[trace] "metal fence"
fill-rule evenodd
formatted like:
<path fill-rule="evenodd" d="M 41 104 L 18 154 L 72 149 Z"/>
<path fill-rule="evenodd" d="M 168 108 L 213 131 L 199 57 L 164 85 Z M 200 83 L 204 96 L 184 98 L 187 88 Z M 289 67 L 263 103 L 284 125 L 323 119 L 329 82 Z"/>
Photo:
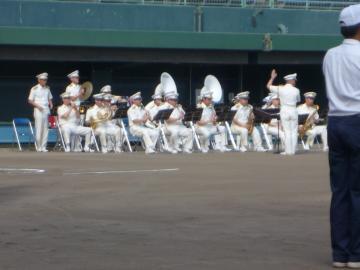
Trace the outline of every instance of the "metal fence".
<path fill-rule="evenodd" d="M 345 7 L 349 5 L 356 4 L 360 4 L 360 0 L 350 0 L 352 1 L 344 0 L 276 0 L 45 0 L 43 1 L 74 2 L 82 2 L 105 3 L 124 3 L 156 5 L 180 5 L 203 6 L 225 6 L 232 7 L 255 8 L 287 9 L 298 9 L 321 10 L 340 10 Z"/>

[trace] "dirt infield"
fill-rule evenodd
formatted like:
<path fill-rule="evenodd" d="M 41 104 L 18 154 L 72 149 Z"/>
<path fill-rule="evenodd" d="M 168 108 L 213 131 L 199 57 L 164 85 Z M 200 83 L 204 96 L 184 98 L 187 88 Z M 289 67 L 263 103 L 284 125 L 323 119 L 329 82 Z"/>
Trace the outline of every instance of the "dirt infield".
<path fill-rule="evenodd" d="M 0 269 L 58 270 L 73 269 L 169 270 L 202 269 L 226 270 L 239 269 L 330 269 L 330 252 L 328 219 L 329 191 L 327 158 L 325 153 L 311 153 L 288 157 L 266 153 L 245 153 L 170 155 L 163 154 L 148 156 L 142 153 L 114 155 L 49 153 L 44 154 L 1 151 L 0 156 L 0 217 L 1 221 L 0 240 Z"/>

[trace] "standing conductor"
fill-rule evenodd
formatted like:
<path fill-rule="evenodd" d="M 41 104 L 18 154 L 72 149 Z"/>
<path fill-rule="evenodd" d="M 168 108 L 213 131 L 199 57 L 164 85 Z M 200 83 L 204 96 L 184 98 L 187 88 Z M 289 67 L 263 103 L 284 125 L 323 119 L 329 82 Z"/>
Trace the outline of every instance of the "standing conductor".
<path fill-rule="evenodd" d="M 330 215 L 332 248 L 333 254 L 333 267 L 339 267 L 360 268 L 360 4 L 347 7 L 340 12 L 339 22 L 344 40 L 342 44 L 329 50 L 324 59 L 323 66 L 329 103 L 329 115 L 328 128 L 329 150 L 330 179 L 332 195 Z"/>

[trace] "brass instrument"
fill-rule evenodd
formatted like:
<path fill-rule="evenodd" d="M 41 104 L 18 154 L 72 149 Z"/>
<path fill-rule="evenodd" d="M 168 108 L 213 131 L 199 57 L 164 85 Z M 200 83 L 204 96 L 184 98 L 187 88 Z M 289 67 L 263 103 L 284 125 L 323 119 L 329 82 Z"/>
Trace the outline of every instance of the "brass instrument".
<path fill-rule="evenodd" d="M 248 126 L 247 130 L 248 128 L 248 135 L 251 135 L 254 129 L 255 123 L 255 116 L 253 112 L 253 109 L 251 109 L 250 113 L 249 113 L 247 125 Z"/>
<path fill-rule="evenodd" d="M 85 107 L 80 105 L 79 109 L 79 113 L 81 114 L 85 114 L 86 110 L 86 108 Z"/>
<path fill-rule="evenodd" d="M 308 130 L 311 129 L 314 124 L 315 119 L 314 118 L 317 113 L 318 113 L 319 107 L 318 105 L 314 105 L 315 111 L 308 116 L 304 124 L 300 127 L 299 132 L 300 138 L 303 138 Z"/>
<path fill-rule="evenodd" d="M 90 125 L 92 129 L 96 129 L 100 123 L 101 124 L 104 123 L 112 118 L 112 112 L 110 107 L 102 107 L 96 114 L 96 118 L 92 117 L 91 117 L 90 121 Z"/>
<path fill-rule="evenodd" d="M 84 92 L 81 98 L 81 101 L 84 101 L 88 99 L 91 95 L 93 91 L 93 84 L 89 81 L 85 82 L 81 85 L 82 90 L 83 88 L 84 90 Z"/>

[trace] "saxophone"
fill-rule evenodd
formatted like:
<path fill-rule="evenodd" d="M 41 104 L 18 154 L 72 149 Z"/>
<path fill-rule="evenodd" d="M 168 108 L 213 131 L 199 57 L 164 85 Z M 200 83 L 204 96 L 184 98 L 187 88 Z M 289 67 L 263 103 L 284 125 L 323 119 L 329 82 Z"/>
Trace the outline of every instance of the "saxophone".
<path fill-rule="evenodd" d="M 247 124 L 248 128 L 248 134 L 251 135 L 254 129 L 255 121 L 254 122 L 255 118 L 254 113 L 253 114 L 253 109 L 251 108 L 248 118 Z"/>
<path fill-rule="evenodd" d="M 311 129 L 313 125 L 315 120 L 314 118 L 317 113 L 318 113 L 319 107 L 320 106 L 316 105 L 314 107 L 315 109 L 313 113 L 309 114 L 309 115 L 306 120 L 304 124 L 300 127 L 299 132 L 300 138 L 303 138 L 309 129 Z"/>

